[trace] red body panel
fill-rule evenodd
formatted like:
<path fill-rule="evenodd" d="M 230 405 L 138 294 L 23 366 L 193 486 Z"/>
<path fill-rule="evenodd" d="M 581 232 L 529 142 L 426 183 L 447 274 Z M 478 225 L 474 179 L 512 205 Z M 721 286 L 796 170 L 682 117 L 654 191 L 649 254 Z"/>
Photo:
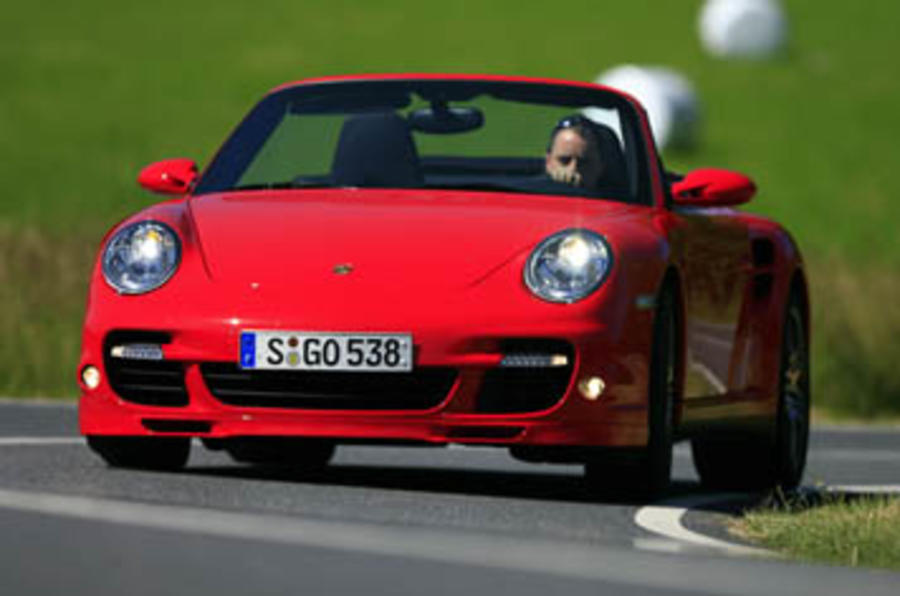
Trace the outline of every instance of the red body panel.
<path fill-rule="evenodd" d="M 801 260 L 788 235 L 771 221 L 729 210 L 667 210 L 659 171 L 652 167 L 655 207 L 566 197 L 454 191 L 350 189 L 257 191 L 188 197 L 150 207 L 124 223 L 150 218 L 168 223 L 180 236 L 183 254 L 179 271 L 160 289 L 138 296 L 118 295 L 104 280 L 98 263 L 92 275 L 79 370 L 91 364 L 101 370 L 101 385 L 93 390 L 81 385 L 80 430 L 87 435 L 153 435 L 146 420 L 202 421 L 206 430 L 177 433 L 209 437 L 287 435 L 361 439 L 549 445 L 643 446 L 646 442 L 648 373 L 653 323 L 652 302 L 668 272 L 677 276 L 683 309 L 685 361 L 680 423 L 772 416 L 775 402 L 782 306 Z M 241 329 L 412 333 L 416 348 L 415 367 L 452 366 L 460 375 L 440 405 L 426 411 L 310 410 L 229 406 L 212 396 L 200 372 L 199 363 L 237 361 Z M 473 402 L 486 372 L 500 365 L 501 342 L 514 337 L 564 339 L 575 348 L 573 374 L 563 397 L 550 408 L 524 414 L 476 413 Z M 532 248 L 552 233 L 577 226 L 604 234 L 616 260 L 610 275 L 598 291 L 575 304 L 548 303 L 532 295 L 523 281 L 523 268 Z M 164 358 L 183 363 L 190 402 L 185 406 L 148 406 L 122 400 L 111 388 L 104 362 L 104 338 L 112 330 L 152 330 L 170 333 Z M 607 387 L 598 400 L 583 399 L 577 388 L 579 379 L 600 376 Z M 334 275 L 339 264 L 352 264 L 352 275 Z M 645 141 L 652 154 L 652 138 L 645 118 Z M 459 74 L 433 78 L 483 78 Z M 432 75 L 391 75 L 400 78 L 424 78 Z M 495 77 L 502 80 L 543 80 Z"/>

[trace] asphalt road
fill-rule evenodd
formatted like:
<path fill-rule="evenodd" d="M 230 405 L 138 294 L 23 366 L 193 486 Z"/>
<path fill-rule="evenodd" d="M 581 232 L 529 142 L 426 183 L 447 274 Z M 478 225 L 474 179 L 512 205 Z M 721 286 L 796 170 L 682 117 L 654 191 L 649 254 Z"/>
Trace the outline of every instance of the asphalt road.
<path fill-rule="evenodd" d="M 171 474 L 107 469 L 78 439 L 74 406 L 0 403 L 0 594 L 151 594 L 176 593 L 257 594 L 549 594 L 818 594 L 900 594 L 900 574 L 790 563 L 742 548 L 723 528 L 730 514 L 754 500 L 750 495 L 713 495 L 700 490 L 686 448 L 676 449 L 675 484 L 670 498 L 654 504 L 594 501 L 582 488 L 579 467 L 529 465 L 511 460 L 504 451 L 479 448 L 438 449 L 342 447 L 329 471 L 311 478 L 235 465 L 226 456 L 195 447 L 187 471 Z M 806 483 L 900 492 L 900 431 L 815 429 Z"/>

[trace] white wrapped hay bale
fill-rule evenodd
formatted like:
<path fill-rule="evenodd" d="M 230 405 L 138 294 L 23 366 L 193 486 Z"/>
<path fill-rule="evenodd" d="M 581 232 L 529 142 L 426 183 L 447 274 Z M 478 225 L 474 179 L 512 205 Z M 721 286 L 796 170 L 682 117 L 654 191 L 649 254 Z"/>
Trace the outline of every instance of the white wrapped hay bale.
<path fill-rule="evenodd" d="M 721 57 L 754 58 L 766 58 L 777 54 L 786 44 L 788 33 L 788 24 L 784 10 L 776 0 L 707 0 L 701 11 L 699 21 L 699 30 L 702 43 L 706 50 L 713 55 Z"/>
<path fill-rule="evenodd" d="M 688 79 L 670 68 L 623 65 L 611 69 L 599 75 L 596 80 L 597 83 L 621 90 L 635 97 L 644 107 L 648 114 L 655 141 L 658 147 L 690 148 L 696 143 L 700 118 L 700 108 L 696 92 Z M 589 110 L 585 115 L 593 117 Z"/>

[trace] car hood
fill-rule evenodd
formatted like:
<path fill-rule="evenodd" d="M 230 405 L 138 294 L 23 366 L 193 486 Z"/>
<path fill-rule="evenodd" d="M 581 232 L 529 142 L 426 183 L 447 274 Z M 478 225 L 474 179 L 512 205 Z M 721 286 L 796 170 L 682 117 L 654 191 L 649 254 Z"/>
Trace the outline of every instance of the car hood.
<path fill-rule="evenodd" d="M 621 203 L 567 197 L 525 196 L 518 194 L 409 190 L 340 189 L 308 190 L 253 191 L 203 195 L 191 199 L 189 208 L 210 276 L 217 283 L 251 284 L 319 291 L 334 287 L 337 279 L 352 280 L 353 291 L 382 292 L 391 288 L 407 293 L 412 285 L 420 291 L 470 287 L 482 281 L 553 232 L 572 227 L 596 227 L 599 218 L 619 217 L 638 208 Z"/>

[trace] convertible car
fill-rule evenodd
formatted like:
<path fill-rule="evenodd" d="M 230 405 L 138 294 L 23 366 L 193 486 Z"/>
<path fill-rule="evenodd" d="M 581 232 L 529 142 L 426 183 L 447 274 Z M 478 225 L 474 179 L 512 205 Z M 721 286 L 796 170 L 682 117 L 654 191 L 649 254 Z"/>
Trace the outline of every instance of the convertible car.
<path fill-rule="evenodd" d="M 584 463 L 588 486 L 657 495 L 669 485 L 674 442 L 690 439 L 698 475 L 710 487 L 796 487 L 805 465 L 809 423 L 809 298 L 801 257 L 788 232 L 768 219 L 733 209 L 756 193 L 753 181 L 737 172 L 704 168 L 679 176 L 664 170 L 644 111 L 636 99 L 610 88 L 577 82 L 515 77 L 448 75 L 372 75 L 304 80 L 273 89 L 247 115 L 202 172 L 187 158 L 152 163 L 138 175 L 142 187 L 171 197 L 115 225 L 103 241 L 91 279 L 79 368 L 81 430 L 91 448 L 112 466 L 174 470 L 186 464 L 193 438 L 244 463 L 321 469 L 341 443 L 430 445 L 471 444 L 501 446 L 522 461 Z"/>

